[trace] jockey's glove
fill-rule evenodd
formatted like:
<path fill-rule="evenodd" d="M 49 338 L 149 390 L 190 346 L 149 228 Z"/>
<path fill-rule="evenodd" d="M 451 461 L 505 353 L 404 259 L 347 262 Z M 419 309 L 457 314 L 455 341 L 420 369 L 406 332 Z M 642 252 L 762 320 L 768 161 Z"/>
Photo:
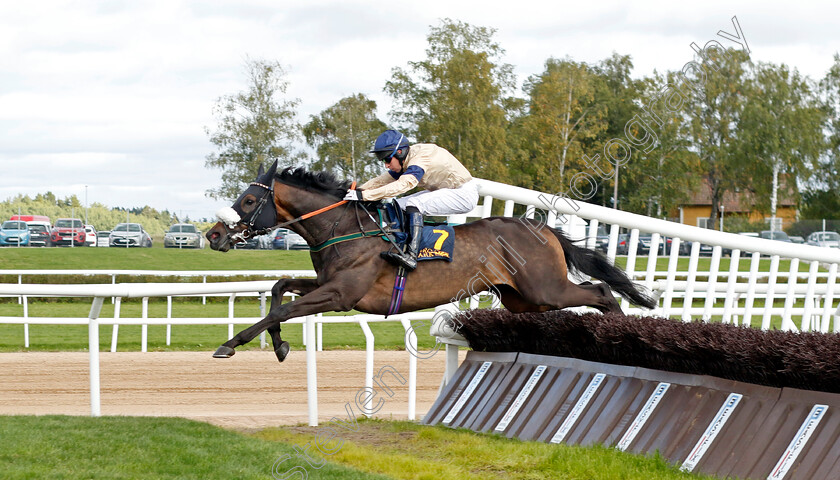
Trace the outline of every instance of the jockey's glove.
<path fill-rule="evenodd" d="M 349 189 L 343 200 L 348 201 L 361 201 L 363 200 L 362 191 L 363 190 L 355 189 Z"/>

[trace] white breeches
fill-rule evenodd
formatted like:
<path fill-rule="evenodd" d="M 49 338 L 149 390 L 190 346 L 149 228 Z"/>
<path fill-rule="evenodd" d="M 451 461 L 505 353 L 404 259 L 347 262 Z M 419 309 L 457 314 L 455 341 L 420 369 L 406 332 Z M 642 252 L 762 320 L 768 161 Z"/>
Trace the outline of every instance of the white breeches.
<path fill-rule="evenodd" d="M 465 214 L 472 211 L 477 206 L 479 198 L 477 185 L 474 181 L 470 181 L 455 189 L 441 189 L 433 191 L 423 191 L 395 199 L 402 209 L 412 206 L 418 209 L 423 215 L 440 216 L 459 214 Z"/>

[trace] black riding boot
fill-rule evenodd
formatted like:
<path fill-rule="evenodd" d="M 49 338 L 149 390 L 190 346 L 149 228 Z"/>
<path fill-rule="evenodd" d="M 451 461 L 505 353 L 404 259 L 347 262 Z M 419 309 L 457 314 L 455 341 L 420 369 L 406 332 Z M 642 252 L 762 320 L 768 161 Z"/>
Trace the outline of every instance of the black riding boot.
<path fill-rule="evenodd" d="M 417 208 L 413 207 L 409 207 L 405 210 L 409 217 L 409 221 L 410 239 L 406 246 L 406 252 L 395 251 L 391 250 L 381 253 L 381 256 L 390 262 L 396 265 L 401 266 L 409 270 L 414 270 L 417 265 L 417 258 L 423 225 L 423 216 Z"/>

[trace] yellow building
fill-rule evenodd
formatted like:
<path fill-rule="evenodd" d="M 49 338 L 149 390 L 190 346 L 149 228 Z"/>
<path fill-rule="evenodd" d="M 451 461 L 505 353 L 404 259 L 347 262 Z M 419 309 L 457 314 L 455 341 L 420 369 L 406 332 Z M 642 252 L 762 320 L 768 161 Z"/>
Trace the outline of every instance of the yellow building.
<path fill-rule="evenodd" d="M 765 220 L 769 230 L 770 215 L 757 210 L 755 201 L 751 192 L 727 192 L 723 197 L 718 214 L 718 222 L 715 226 L 709 225 L 711 214 L 711 191 L 705 180 L 701 187 L 693 193 L 690 199 L 679 207 L 679 219 L 680 223 L 699 227 L 719 229 L 720 225 L 721 212 L 723 212 L 724 224 L 727 216 L 732 215 L 748 219 L 752 222 Z M 785 182 L 781 178 L 777 205 L 776 222 L 777 229 L 783 229 L 797 221 L 798 213 L 791 189 L 785 187 Z"/>

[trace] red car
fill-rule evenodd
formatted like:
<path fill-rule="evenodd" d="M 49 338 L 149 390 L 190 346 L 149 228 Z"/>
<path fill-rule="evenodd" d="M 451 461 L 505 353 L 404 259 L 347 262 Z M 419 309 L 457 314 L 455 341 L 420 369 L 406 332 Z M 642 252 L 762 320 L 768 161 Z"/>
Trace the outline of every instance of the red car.
<path fill-rule="evenodd" d="M 84 226 L 81 219 L 67 218 L 59 218 L 56 222 L 51 232 L 51 240 L 54 246 L 65 245 L 85 246 L 86 236 Z"/>

